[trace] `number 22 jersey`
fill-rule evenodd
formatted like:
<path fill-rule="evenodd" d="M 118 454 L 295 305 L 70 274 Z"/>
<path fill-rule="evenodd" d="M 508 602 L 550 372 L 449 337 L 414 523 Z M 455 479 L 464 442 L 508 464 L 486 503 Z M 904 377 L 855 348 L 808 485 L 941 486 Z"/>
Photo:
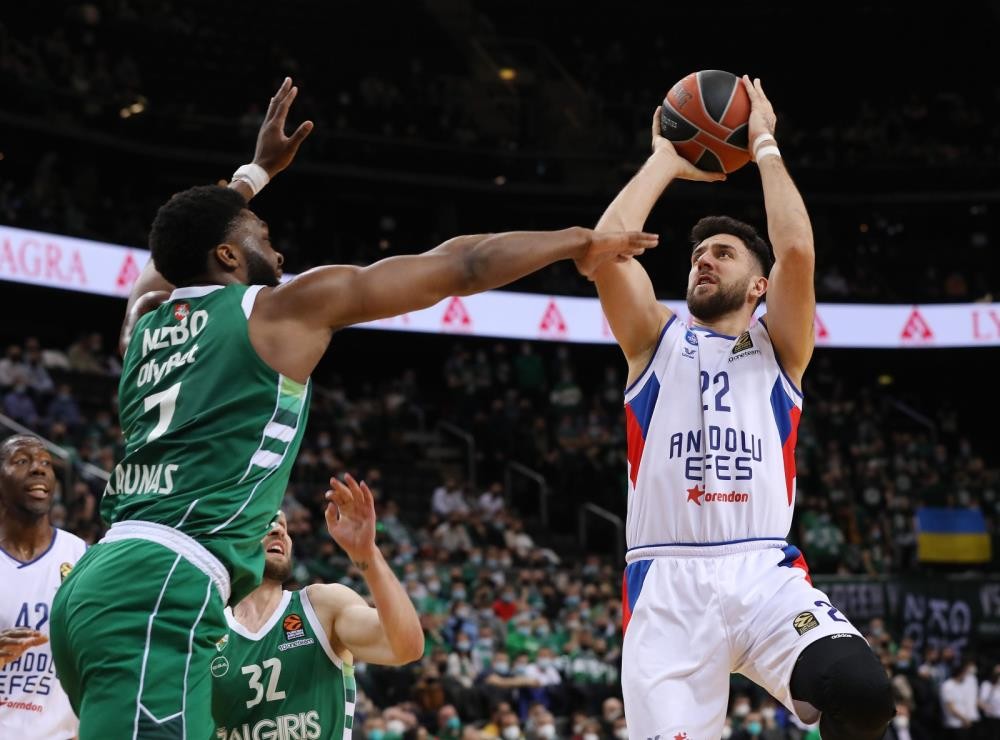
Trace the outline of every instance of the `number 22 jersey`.
<path fill-rule="evenodd" d="M 664 329 L 649 364 L 625 392 L 628 471 L 628 502 L 626 536 L 629 550 L 684 545 L 724 545 L 756 540 L 784 541 L 791 526 L 795 494 L 795 447 L 803 397 L 782 369 L 763 319 L 736 338 L 695 326 L 689 327 L 672 315 Z"/>

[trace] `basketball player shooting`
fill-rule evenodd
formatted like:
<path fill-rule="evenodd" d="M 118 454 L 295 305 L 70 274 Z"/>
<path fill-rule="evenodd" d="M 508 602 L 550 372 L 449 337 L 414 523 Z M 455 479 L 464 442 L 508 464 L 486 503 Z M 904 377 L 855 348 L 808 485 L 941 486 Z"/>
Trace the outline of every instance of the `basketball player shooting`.
<path fill-rule="evenodd" d="M 783 163 L 775 136 L 776 117 L 759 81 L 741 80 L 751 101 L 748 136 L 761 177 L 769 236 L 775 256 L 752 226 L 722 215 L 703 218 L 694 227 L 687 287 L 688 325 L 657 301 L 649 275 L 633 257 L 607 263 L 593 274 L 604 312 L 629 365 L 625 395 L 629 482 L 626 567 L 623 585 L 624 637 L 622 683 L 631 739 L 710 740 L 721 736 L 726 714 L 730 672 L 739 672 L 762 686 L 805 722 L 819 721 L 823 740 L 873 740 L 881 737 L 894 712 L 889 680 L 876 657 L 855 627 L 812 585 L 803 555 L 785 541 L 792 521 L 795 492 L 794 448 L 803 399 L 799 388 L 814 347 L 814 255 L 812 230 L 805 205 Z M 653 154 L 602 215 L 597 230 L 640 230 L 664 189 L 674 179 L 717 181 L 725 176 L 703 172 L 678 155 L 672 144 L 659 134 L 659 109 L 653 124 Z M 767 297 L 767 314 L 753 324 L 755 309 Z"/>

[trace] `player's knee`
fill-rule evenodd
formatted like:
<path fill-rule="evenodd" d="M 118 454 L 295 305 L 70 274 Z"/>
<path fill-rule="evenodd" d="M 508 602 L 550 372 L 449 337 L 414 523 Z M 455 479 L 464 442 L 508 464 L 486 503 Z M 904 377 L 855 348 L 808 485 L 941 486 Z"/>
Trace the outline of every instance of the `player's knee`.
<path fill-rule="evenodd" d="M 831 666 L 827 690 L 830 702 L 829 714 L 831 718 L 859 733 L 873 733 L 871 737 L 879 737 L 895 714 L 895 707 L 890 680 L 876 655 L 865 645 L 866 650 L 851 657 L 846 656 Z"/>
<path fill-rule="evenodd" d="M 821 728 L 824 738 L 863 740 L 880 738 L 895 712 L 891 683 L 878 658 L 862 638 L 825 638 L 807 648 L 793 676 L 792 686 L 793 696 L 809 702 L 823 713 Z"/>

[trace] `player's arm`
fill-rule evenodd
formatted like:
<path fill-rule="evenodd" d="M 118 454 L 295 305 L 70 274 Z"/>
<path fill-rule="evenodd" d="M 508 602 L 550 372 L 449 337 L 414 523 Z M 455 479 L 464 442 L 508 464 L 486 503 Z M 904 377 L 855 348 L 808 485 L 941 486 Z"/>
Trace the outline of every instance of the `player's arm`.
<path fill-rule="evenodd" d="M 327 497 L 326 521 L 331 535 L 363 576 L 375 603 L 373 609 L 355 592 L 339 584 L 309 586 L 309 598 L 332 637 L 350 651 L 357 660 L 384 665 L 401 665 L 420 659 L 424 650 L 424 633 L 411 600 L 375 544 L 375 516 L 373 495 L 365 483 L 359 484 L 348 474 L 343 482 L 331 477 Z"/>
<path fill-rule="evenodd" d="M 271 180 L 290 165 L 302 143 L 314 127 L 311 121 L 303 122 L 291 136 L 285 136 L 284 130 L 288 112 L 297 94 L 297 88 L 292 85 L 290 78 L 285 78 L 281 86 L 271 99 L 257 138 L 253 163 L 263 169 Z M 176 287 L 158 273 L 151 258 L 146 264 L 131 289 L 119 338 L 119 350 L 123 357 L 135 322 L 144 313 L 154 308 L 162 302 L 145 301 L 140 304 L 140 298 L 149 293 L 170 293 Z M 229 187 L 237 191 L 248 204 L 254 196 L 254 190 L 248 180 L 237 178 L 230 182 Z"/>
<path fill-rule="evenodd" d="M 657 301 L 650 278 L 639 262 L 631 257 L 606 263 L 592 275 L 605 314 L 611 330 L 628 360 L 631 370 L 638 372 L 645 366 L 663 327 L 671 316 L 671 311 Z M 669 184 L 676 178 L 706 181 L 725 180 L 725 175 L 703 172 L 678 155 L 670 142 L 659 134 L 660 111 L 658 107 L 653 117 L 652 134 L 653 152 L 644 165 L 609 205 L 596 226 L 596 231 L 631 230 L 642 229 L 653 207 Z"/>
<path fill-rule="evenodd" d="M 504 285 L 562 259 L 574 259 L 585 274 L 591 273 L 610 260 L 638 255 L 657 244 L 656 235 L 634 232 L 597 233 L 577 226 L 559 231 L 545 232 L 513 232 L 459 236 L 421 254 L 390 257 L 366 267 L 340 265 L 315 268 L 274 289 L 257 304 L 266 321 L 280 323 L 284 321 L 327 332 L 349 325 L 393 316 L 429 307 L 450 296 L 473 294 Z"/>
<path fill-rule="evenodd" d="M 768 154 L 768 148 L 777 149 L 774 137 L 776 118 L 771 104 L 765 96 L 759 78 L 752 82 L 744 75 L 743 83 L 751 102 L 748 137 L 755 150 L 755 156 L 762 183 L 767 217 L 768 235 L 774 251 L 775 263 L 771 271 L 766 295 L 767 313 L 765 318 L 768 331 L 783 367 L 794 382 L 799 385 L 814 349 L 814 322 L 816 302 L 814 283 L 815 257 L 813 235 L 810 219 L 801 195 L 776 151 Z"/>

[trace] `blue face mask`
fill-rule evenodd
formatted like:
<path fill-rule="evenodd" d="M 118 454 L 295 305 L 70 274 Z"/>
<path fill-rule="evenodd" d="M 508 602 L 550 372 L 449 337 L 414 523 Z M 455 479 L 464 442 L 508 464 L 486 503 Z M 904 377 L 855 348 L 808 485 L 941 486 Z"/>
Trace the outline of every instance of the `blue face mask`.
<path fill-rule="evenodd" d="M 758 735 L 762 733 L 762 723 L 758 721 L 754 721 L 748 723 L 746 727 L 747 731 L 750 735 Z"/>
<path fill-rule="evenodd" d="M 385 736 L 385 731 L 381 729 L 376 728 L 366 733 L 368 740 L 383 740 Z"/>
<path fill-rule="evenodd" d="M 456 716 L 448 719 L 446 723 L 446 727 L 450 730 L 457 730 L 461 727 L 461 723 L 460 718 Z"/>

